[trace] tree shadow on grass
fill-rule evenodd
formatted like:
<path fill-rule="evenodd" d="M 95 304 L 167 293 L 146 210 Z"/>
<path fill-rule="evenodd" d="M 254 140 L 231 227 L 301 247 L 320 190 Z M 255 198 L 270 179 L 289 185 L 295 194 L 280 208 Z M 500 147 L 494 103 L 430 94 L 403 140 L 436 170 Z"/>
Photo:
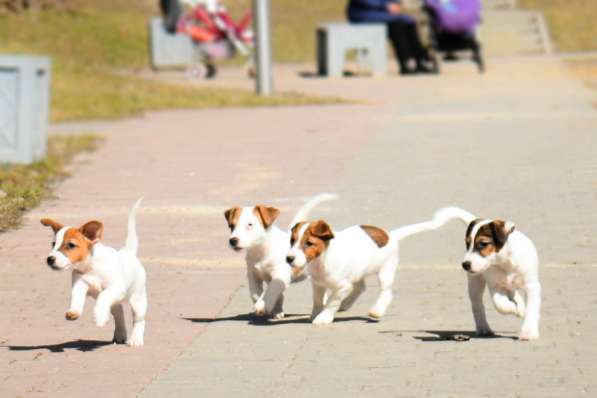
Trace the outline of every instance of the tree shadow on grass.
<path fill-rule="evenodd" d="M 8 348 L 11 351 L 24 351 L 43 350 L 47 350 L 53 353 L 61 353 L 67 350 L 77 350 L 83 352 L 88 352 L 93 351 L 101 347 L 114 344 L 112 341 L 84 340 L 77 340 L 56 344 L 27 346 L 9 345 L 0 346 Z"/>

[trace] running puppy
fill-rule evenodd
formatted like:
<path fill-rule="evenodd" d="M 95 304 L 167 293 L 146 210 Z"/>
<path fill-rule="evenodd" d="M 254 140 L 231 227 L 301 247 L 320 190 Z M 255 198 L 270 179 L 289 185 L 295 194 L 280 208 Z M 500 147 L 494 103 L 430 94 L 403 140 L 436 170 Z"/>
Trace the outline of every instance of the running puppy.
<path fill-rule="evenodd" d="M 465 241 L 467 251 L 462 262 L 462 267 L 468 274 L 468 288 L 478 336 L 492 336 L 493 332 L 487 322 L 482 297 L 486 284 L 496 309 L 503 314 L 513 314 L 524 319 L 519 334 L 519 340 L 533 340 L 539 338 L 539 328 L 541 297 L 541 286 L 539 280 L 539 262 L 536 248 L 532 241 L 521 232 L 517 230 L 512 222 L 500 220 L 480 219 L 462 209 L 452 207 L 440 210 L 448 217 L 460 220 L 467 225 Z"/>
<path fill-rule="evenodd" d="M 279 213 L 279 209 L 260 205 L 252 207 L 234 207 L 228 210 L 224 214 L 231 232 L 229 239 L 229 246 L 236 251 L 246 250 L 246 256 L 247 274 L 251 300 L 253 301 L 255 314 L 259 316 L 272 315 L 276 319 L 284 318 L 283 305 L 283 292 L 291 283 L 304 280 L 307 276 L 299 272 L 294 272 L 285 260 L 289 247 L 290 233 L 281 230 L 273 224 Z M 306 219 L 310 211 L 319 204 L 337 198 L 332 194 L 323 193 L 316 196 L 303 205 L 295 215 L 290 226 Z M 264 292 L 264 282 L 268 286 Z"/>
<path fill-rule="evenodd" d="M 353 226 L 335 233 L 324 220 L 297 223 L 291 230 L 291 247 L 286 259 L 289 264 L 297 270 L 301 270 L 306 266 L 313 285 L 313 308 L 311 317 L 313 324 L 328 324 L 332 322 L 338 310 L 343 311 L 349 309 L 365 289 L 365 276 L 376 274 L 379 280 L 381 290 L 377 300 L 369 312 L 370 317 L 377 320 L 384 315 L 393 297 L 392 288 L 398 263 L 398 242 L 408 236 L 438 228 L 448 221 L 436 216 L 434 220 L 402 227 L 387 233 L 380 228 L 364 225 Z M 324 298 L 328 289 L 328 300 Z"/>
<path fill-rule="evenodd" d="M 145 270 L 137 258 L 138 244 L 135 216 L 142 199 L 138 199 L 131 211 L 128 220 L 128 228 L 125 246 L 119 251 L 104 245 L 100 242 L 103 232 L 103 224 L 97 220 L 89 221 L 80 227 L 64 226 L 60 223 L 48 218 L 42 218 L 41 223 L 52 228 L 56 237 L 46 261 L 48 266 L 54 270 L 66 270 L 72 268 L 72 293 L 70 307 L 66 313 L 66 319 L 71 321 L 79 318 L 83 311 L 86 295 L 95 298 L 94 317 L 97 326 L 102 327 L 109 321 L 111 313 L 115 321 L 115 328 L 113 342 L 121 344 L 126 341 L 129 346 L 142 346 L 144 342 L 145 316 L 147 308 L 146 279 Z M 128 341 L 122 302 L 128 301 L 133 311 L 133 330 Z"/>

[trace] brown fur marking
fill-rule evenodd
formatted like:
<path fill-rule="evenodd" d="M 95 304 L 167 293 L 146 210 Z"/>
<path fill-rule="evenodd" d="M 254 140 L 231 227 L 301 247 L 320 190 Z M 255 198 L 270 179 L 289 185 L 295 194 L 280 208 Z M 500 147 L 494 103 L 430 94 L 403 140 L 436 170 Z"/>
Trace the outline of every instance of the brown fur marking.
<path fill-rule="evenodd" d="M 322 220 L 316 222 L 310 223 L 303 235 L 301 241 L 301 247 L 305 255 L 307 262 L 309 262 L 321 255 L 321 254 L 327 247 L 330 240 L 334 238 L 334 234 L 328 224 Z"/>
<path fill-rule="evenodd" d="M 513 231 L 505 231 L 505 222 L 501 220 L 495 220 L 479 228 L 478 232 L 474 239 L 475 249 L 481 256 L 486 257 L 501 250 L 505 244 L 509 234 Z"/>
<path fill-rule="evenodd" d="M 86 259 L 90 252 L 91 247 L 93 246 L 93 242 L 85 236 L 83 234 L 78 228 L 70 228 L 65 232 L 62 244 L 59 249 L 59 251 L 69 258 L 72 264 L 78 263 Z"/>
<path fill-rule="evenodd" d="M 386 246 L 389 240 L 388 234 L 382 229 L 377 227 L 366 225 L 360 225 L 361 229 L 372 239 L 379 248 Z"/>
<path fill-rule="evenodd" d="M 279 210 L 273 207 L 268 207 L 261 205 L 256 205 L 253 211 L 261 221 L 263 225 L 266 230 L 275 220 L 279 214 Z"/>
<path fill-rule="evenodd" d="M 50 226 L 55 234 L 61 229 L 63 228 L 63 224 L 60 223 L 52 219 L 48 218 L 42 218 L 40 221 L 42 225 L 46 226 Z"/>
<path fill-rule="evenodd" d="M 224 214 L 230 229 L 233 230 L 237 224 L 241 214 L 242 210 L 240 207 L 237 206 L 226 210 Z"/>

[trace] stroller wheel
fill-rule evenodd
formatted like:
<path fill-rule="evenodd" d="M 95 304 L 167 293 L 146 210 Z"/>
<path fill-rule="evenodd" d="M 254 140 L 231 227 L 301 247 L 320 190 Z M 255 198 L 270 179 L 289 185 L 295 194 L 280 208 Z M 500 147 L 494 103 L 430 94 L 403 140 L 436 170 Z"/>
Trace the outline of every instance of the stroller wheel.
<path fill-rule="evenodd" d="M 206 70 L 204 78 L 209 79 L 216 77 L 217 73 L 217 69 L 215 65 L 213 64 L 208 63 L 204 65 Z"/>

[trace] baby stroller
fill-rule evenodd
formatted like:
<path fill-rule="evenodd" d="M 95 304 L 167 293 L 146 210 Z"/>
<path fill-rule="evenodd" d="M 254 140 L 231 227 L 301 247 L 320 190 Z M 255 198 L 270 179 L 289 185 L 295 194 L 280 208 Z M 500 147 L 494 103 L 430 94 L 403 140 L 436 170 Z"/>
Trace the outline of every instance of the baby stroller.
<path fill-rule="evenodd" d="M 251 22 L 251 13 L 247 12 L 239 22 L 235 22 L 222 2 L 218 0 L 161 0 L 160 2 L 166 30 L 172 33 L 179 32 L 190 36 L 195 46 L 195 62 L 191 65 L 189 72 L 192 77 L 214 78 L 217 72 L 215 61 L 221 59 L 232 58 L 238 53 L 246 59 L 246 66 L 249 76 L 254 76 L 253 49 L 254 45 L 252 32 L 248 27 Z M 182 7 L 186 5 L 186 10 Z"/>
<path fill-rule="evenodd" d="M 438 53 L 445 53 L 448 57 L 452 57 L 456 51 L 467 50 L 472 51 L 472 59 L 477 65 L 480 73 L 484 72 L 484 63 L 481 51 L 481 46 L 476 37 L 476 30 L 481 20 L 481 4 L 480 0 L 424 0 L 423 4 L 423 8 L 429 19 L 430 40 L 431 48 L 434 53 L 435 65 L 439 69 Z"/>

